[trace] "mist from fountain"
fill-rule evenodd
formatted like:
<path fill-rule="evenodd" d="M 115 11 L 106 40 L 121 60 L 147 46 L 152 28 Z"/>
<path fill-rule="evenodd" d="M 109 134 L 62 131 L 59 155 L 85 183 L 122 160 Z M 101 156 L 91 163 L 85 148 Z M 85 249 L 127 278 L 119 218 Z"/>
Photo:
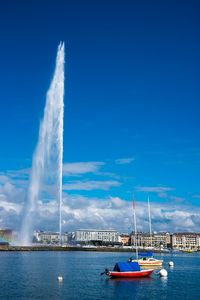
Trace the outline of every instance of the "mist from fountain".
<path fill-rule="evenodd" d="M 23 217 L 19 241 L 19 245 L 31 245 L 33 232 L 39 214 L 37 209 L 38 203 L 43 201 L 42 196 L 53 188 L 54 196 L 58 201 L 59 221 L 59 229 L 60 241 L 61 243 L 62 229 L 62 174 L 63 152 L 63 128 L 64 106 L 64 64 L 65 58 L 64 43 L 60 43 L 58 47 L 55 70 L 46 98 L 46 102 L 43 119 L 40 125 L 38 141 L 33 157 L 32 166 L 27 201 L 24 208 Z"/>

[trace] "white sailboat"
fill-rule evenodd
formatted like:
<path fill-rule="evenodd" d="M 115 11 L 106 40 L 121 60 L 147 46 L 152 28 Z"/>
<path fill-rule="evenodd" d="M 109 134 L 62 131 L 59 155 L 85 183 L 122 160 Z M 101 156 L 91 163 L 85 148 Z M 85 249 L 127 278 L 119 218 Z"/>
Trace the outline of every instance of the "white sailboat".
<path fill-rule="evenodd" d="M 149 226 L 150 240 L 150 246 L 152 250 L 153 248 L 153 246 L 152 243 L 153 245 L 152 240 L 152 235 L 151 220 L 151 213 L 150 208 L 149 195 L 148 198 L 148 210 L 149 222 Z"/>
<path fill-rule="evenodd" d="M 140 266 L 149 267 L 149 266 L 153 266 L 157 267 L 158 266 L 162 266 L 163 260 L 159 260 L 154 258 L 153 256 L 153 252 L 141 253 L 138 254 L 137 249 L 137 246 L 136 248 L 136 257 L 138 262 Z M 149 223 L 150 241 L 150 245 L 151 249 L 153 249 L 152 236 L 151 218 L 150 204 L 149 197 L 148 198 L 148 209 Z M 137 245 L 137 242 L 136 231 L 135 229 L 135 233 L 136 245 Z M 134 221 L 135 219 L 135 209 L 134 211 Z M 138 259 L 138 255 L 142 258 Z M 136 228 L 136 222 L 135 224 L 135 228 Z"/>
<path fill-rule="evenodd" d="M 134 197 L 132 200 L 133 213 L 134 223 L 135 237 L 135 244 L 136 258 L 138 262 L 138 252 L 137 237 L 137 230 L 136 219 L 136 215 L 135 208 Z"/>

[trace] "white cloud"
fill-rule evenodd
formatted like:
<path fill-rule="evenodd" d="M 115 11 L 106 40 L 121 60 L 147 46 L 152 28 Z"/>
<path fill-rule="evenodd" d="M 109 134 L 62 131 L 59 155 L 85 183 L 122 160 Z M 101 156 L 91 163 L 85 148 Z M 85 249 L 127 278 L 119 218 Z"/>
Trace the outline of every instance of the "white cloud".
<path fill-rule="evenodd" d="M 21 204 L 17 203 L 10 202 L 3 199 L 1 198 L 5 198 L 1 196 L 3 195 L 0 195 L 0 207 L 1 211 L 2 209 L 6 212 L 9 213 L 11 211 L 16 212 L 14 213 L 19 214 L 21 212 L 22 206 Z"/>
<path fill-rule="evenodd" d="M 177 202 L 179 201 L 180 202 L 184 201 L 184 199 L 180 197 L 173 196 L 168 194 L 168 192 L 174 191 L 175 189 L 171 187 L 161 186 L 136 186 L 135 189 L 135 191 L 139 192 L 152 193 L 157 194 L 158 197 L 164 199 L 168 199 Z"/>
<path fill-rule="evenodd" d="M 142 192 L 157 193 L 163 193 L 174 190 L 174 188 L 162 186 L 137 186 L 135 189 L 137 190 L 135 191 Z"/>
<path fill-rule="evenodd" d="M 74 181 L 63 185 L 63 190 L 85 190 L 89 191 L 92 190 L 109 190 L 110 188 L 120 186 L 121 184 L 120 182 L 111 180 L 105 181 L 96 181 L 92 180 L 90 181 Z"/>
<path fill-rule="evenodd" d="M 99 171 L 100 167 L 104 165 L 106 163 L 102 162 L 76 162 L 74 163 L 64 163 L 63 166 L 63 176 L 75 175 L 79 175 L 89 173 L 96 173 Z"/>
<path fill-rule="evenodd" d="M 1 173 L 0 178 L 0 214 L 1 218 L 0 219 L 0 227 L 5 228 L 10 228 L 14 229 L 18 228 L 18 227 L 20 223 L 21 214 L 23 203 L 25 199 L 26 192 L 22 187 L 18 187 L 18 179 L 17 181 L 17 185 L 15 185 L 13 180 L 9 175 L 8 177 L 7 172 L 5 175 Z"/>
<path fill-rule="evenodd" d="M 109 190 L 110 188 L 120 186 L 120 182 L 116 180 L 100 181 L 90 180 L 92 181 L 80 181 L 74 180 L 64 185 L 64 191 L 76 190 L 77 194 L 73 196 L 63 191 L 63 209 L 62 213 L 64 225 L 63 230 L 72 231 L 81 228 L 111 228 L 116 229 L 122 232 L 133 230 L 133 214 L 131 202 L 118 197 L 112 197 L 110 192 L 106 198 L 101 199 L 94 197 L 84 197 L 78 193 L 81 189 L 87 191 L 96 189 Z M 156 231 L 200 231 L 200 208 L 196 206 L 188 205 L 183 204 L 184 199 L 173 195 L 169 195 L 169 202 L 159 203 L 151 202 L 152 229 Z M 8 173 L 0 173 L 0 227 L 16 229 L 20 228 L 23 211 L 22 209 L 26 196 L 26 190 L 25 185 L 19 183 L 25 175 L 20 176 L 16 175 L 9 176 Z M 48 202 L 38 201 L 35 222 L 35 229 L 52 230 L 58 230 L 59 226 L 58 202 L 53 199 Z M 98 173 L 100 168 L 105 163 L 95 162 L 88 163 L 69 164 L 66 173 L 73 174 Z M 147 203 L 136 201 L 136 211 L 138 230 L 148 231 L 148 218 Z M 164 186 L 139 186 L 135 188 L 137 192 L 142 192 L 157 193 L 158 195 L 167 194 L 174 190 L 173 188 Z M 13 173 L 20 174 L 16 172 Z"/>
<path fill-rule="evenodd" d="M 25 190 L 22 188 L 17 187 L 12 183 L 10 182 L 8 178 L 7 177 L 7 181 L 4 181 L 3 184 L 0 184 L 0 197 L 4 199 L 9 201 L 10 202 L 16 203 L 23 202 L 25 198 Z"/>
<path fill-rule="evenodd" d="M 92 197 L 90 198 L 79 195 L 71 195 L 63 192 L 63 205 L 62 216 L 64 225 L 63 226 L 63 230 L 68 231 L 73 231 L 79 228 L 112 228 L 121 232 L 125 232 L 133 230 L 133 214 L 131 201 L 127 201 L 118 197 L 109 197 L 102 199 Z M 200 231 L 200 208 L 181 204 L 179 202 L 175 202 L 172 207 L 171 205 L 166 203 L 164 204 L 151 202 L 152 228 L 153 231 Z M 0 227 L 8 227 L 15 229 L 20 227 L 21 216 L 23 201 L 23 197 L 20 198 L 22 202 L 15 202 L 13 197 L 11 195 L 11 191 L 16 192 L 16 188 L 6 185 L 1 189 L 0 198 Z M 57 201 L 53 200 L 49 202 L 38 201 L 34 228 L 36 229 L 49 230 L 58 230 L 59 217 L 58 210 L 59 206 Z M 137 201 L 136 206 L 137 226 L 140 231 L 149 231 L 147 203 Z"/>
<path fill-rule="evenodd" d="M 0 185 L 1 185 L 8 182 L 16 186 L 18 186 L 22 188 L 26 188 L 28 184 L 29 175 L 30 173 L 30 169 L 21 169 L 19 170 L 11 170 L 4 172 L 0 172 Z"/>
<path fill-rule="evenodd" d="M 121 232 L 125 232 L 133 230 L 133 214 L 131 202 L 126 201 L 118 197 L 109 197 L 105 199 L 89 198 L 78 195 L 63 194 L 63 211 L 62 215 L 63 219 L 63 230 L 68 231 L 73 231 L 79 228 L 112 228 Z M 173 232 L 178 231 L 200 231 L 200 209 L 193 209 L 192 206 L 185 206 L 178 204 L 173 206 L 173 209 L 169 204 L 162 205 L 158 203 L 151 203 L 152 227 L 152 231 L 169 231 Z M 38 213 L 37 228 L 48 230 L 54 230 L 58 229 L 58 204 L 55 200 L 49 204 L 40 202 L 38 209 Z M 143 231 L 149 231 L 148 216 L 147 203 L 141 202 L 136 204 L 136 213 L 138 230 Z"/>
<path fill-rule="evenodd" d="M 174 196 L 170 196 L 170 200 L 172 200 L 172 201 L 180 203 L 185 201 L 185 198 L 181 197 Z"/>
<path fill-rule="evenodd" d="M 123 158 L 115 160 L 115 163 L 118 164 L 130 164 L 131 163 L 136 159 L 132 158 Z"/>

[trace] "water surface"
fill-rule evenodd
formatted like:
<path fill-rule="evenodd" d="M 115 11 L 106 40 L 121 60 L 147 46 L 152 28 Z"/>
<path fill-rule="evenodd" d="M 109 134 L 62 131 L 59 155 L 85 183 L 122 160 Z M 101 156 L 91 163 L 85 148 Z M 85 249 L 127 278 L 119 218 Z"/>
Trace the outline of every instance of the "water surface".
<path fill-rule="evenodd" d="M 198 299 L 200 294 L 200 254 L 185 254 L 163 255 L 164 263 L 164 267 L 168 272 L 168 278 L 161 278 L 156 274 L 158 270 L 155 271 L 151 278 L 135 279 L 111 279 L 99 275 L 106 267 L 112 269 L 115 263 L 119 261 L 126 261 L 132 255 L 129 253 L 113 253 L 91 252 L 0 252 L 0 281 L 1 285 L 0 294 L 0 299 L 64 299 L 68 300 L 83 299 L 87 300 L 106 299 Z M 63 283 L 58 283 L 57 277 L 60 272 L 63 277 Z M 171 260 L 175 263 L 174 268 L 170 268 L 167 263 Z"/>

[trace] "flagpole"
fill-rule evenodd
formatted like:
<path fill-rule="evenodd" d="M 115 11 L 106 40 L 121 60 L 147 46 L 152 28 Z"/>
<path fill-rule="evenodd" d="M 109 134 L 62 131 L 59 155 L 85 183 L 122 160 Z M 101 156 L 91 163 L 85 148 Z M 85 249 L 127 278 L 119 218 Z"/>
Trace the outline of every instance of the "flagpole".
<path fill-rule="evenodd" d="M 135 236 L 135 244 L 136 258 L 138 261 L 138 252 L 137 237 L 137 229 L 136 218 L 135 207 L 134 200 L 134 196 L 132 200 L 133 214 L 134 222 Z"/>
<path fill-rule="evenodd" d="M 150 243 L 152 249 L 152 235 L 151 220 L 151 215 L 150 208 L 149 195 L 148 197 L 148 208 L 149 222 L 150 237 Z"/>

